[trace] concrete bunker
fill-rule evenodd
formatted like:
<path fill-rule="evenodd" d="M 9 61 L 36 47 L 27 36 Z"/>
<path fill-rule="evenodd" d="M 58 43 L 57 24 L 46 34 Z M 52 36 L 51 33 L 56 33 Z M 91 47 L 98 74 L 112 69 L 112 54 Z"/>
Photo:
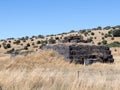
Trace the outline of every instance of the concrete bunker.
<path fill-rule="evenodd" d="M 109 48 L 109 47 L 101 45 L 100 46 L 94 45 L 88 45 L 72 44 L 57 44 L 53 45 L 48 45 L 41 48 L 44 49 L 52 49 L 56 51 L 60 54 L 64 56 L 68 62 L 72 63 L 74 62 L 76 64 L 84 64 L 88 65 L 96 62 L 107 63 L 113 63 L 114 61 L 112 54 L 111 56 L 111 52 Z"/>

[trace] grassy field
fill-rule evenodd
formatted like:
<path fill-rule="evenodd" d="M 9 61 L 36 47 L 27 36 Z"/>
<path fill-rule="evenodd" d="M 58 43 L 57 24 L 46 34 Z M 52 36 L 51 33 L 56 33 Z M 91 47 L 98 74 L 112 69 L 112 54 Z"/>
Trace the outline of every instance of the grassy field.
<path fill-rule="evenodd" d="M 118 56 L 117 59 L 114 64 L 106 64 L 96 63 L 92 65 L 88 66 L 81 65 L 77 64 L 78 65 L 73 64 L 69 64 L 69 63 L 64 61 L 64 58 L 57 53 L 51 50 L 46 50 L 48 51 L 41 51 L 31 54 L 27 56 L 17 56 L 13 58 L 10 58 L 10 56 L 4 56 L 4 58 L 3 59 L 1 55 L 0 62 L 0 90 L 120 90 L 120 59 Z"/>

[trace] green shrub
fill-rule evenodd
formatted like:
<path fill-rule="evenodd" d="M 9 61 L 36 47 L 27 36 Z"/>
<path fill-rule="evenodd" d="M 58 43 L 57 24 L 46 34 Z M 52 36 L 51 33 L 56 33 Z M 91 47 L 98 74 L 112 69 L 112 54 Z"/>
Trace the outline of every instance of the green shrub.
<path fill-rule="evenodd" d="M 112 37 L 111 40 L 114 40 L 114 37 Z"/>
<path fill-rule="evenodd" d="M 107 30 L 111 29 L 111 26 L 107 26 L 105 27 L 103 28 Z"/>
<path fill-rule="evenodd" d="M 97 37 L 94 37 L 94 39 L 97 39 Z"/>
<path fill-rule="evenodd" d="M 107 32 L 109 33 L 107 34 L 112 34 L 113 31 L 111 30 Z"/>
<path fill-rule="evenodd" d="M 12 43 L 14 44 L 18 44 L 16 45 L 20 44 L 20 40 L 17 40 Z"/>
<path fill-rule="evenodd" d="M 106 38 L 102 37 L 102 41 L 103 40 Z"/>
<path fill-rule="evenodd" d="M 38 38 L 44 38 L 44 36 L 42 35 L 38 35 Z"/>
<path fill-rule="evenodd" d="M 6 44 L 7 49 L 8 48 L 11 48 L 11 44 Z"/>
<path fill-rule="evenodd" d="M 46 45 L 48 43 L 47 40 L 43 40 L 45 41 L 41 41 L 42 46 L 43 45 Z"/>
<path fill-rule="evenodd" d="M 4 49 L 6 49 L 11 48 L 11 44 L 3 44 Z"/>
<path fill-rule="evenodd" d="M 120 30 L 114 30 L 113 32 L 113 36 L 116 37 L 120 37 Z"/>
<path fill-rule="evenodd" d="M 26 42 L 25 38 L 23 41 L 24 42 Z"/>
<path fill-rule="evenodd" d="M 114 26 L 114 28 L 119 28 L 120 30 L 120 25 L 116 25 L 118 26 Z"/>
<path fill-rule="evenodd" d="M 38 39 L 37 44 L 41 44 L 41 40 L 40 42 Z"/>
<path fill-rule="evenodd" d="M 101 33 L 101 35 L 104 35 L 104 33 Z"/>
<path fill-rule="evenodd" d="M 30 43 L 26 43 L 28 44 L 25 46 L 30 47 Z"/>
<path fill-rule="evenodd" d="M 72 30 L 69 32 L 72 33 L 76 31 Z"/>
<path fill-rule="evenodd" d="M 34 41 L 34 39 L 32 38 L 29 39 L 32 41 Z"/>
<path fill-rule="evenodd" d="M 108 37 L 108 33 L 107 35 L 106 33 L 104 37 L 107 38 Z"/>
<path fill-rule="evenodd" d="M 15 49 L 13 47 L 12 49 L 7 51 L 7 55 L 8 54 L 12 53 Z"/>
<path fill-rule="evenodd" d="M 92 32 L 90 31 L 92 30 L 88 30 L 88 33 Z"/>
<path fill-rule="evenodd" d="M 105 34 L 105 36 L 103 37 L 107 38 L 108 37 L 112 37 L 112 35 L 110 34 Z"/>
<path fill-rule="evenodd" d="M 101 42 L 98 42 L 98 45 L 101 45 Z"/>
<path fill-rule="evenodd" d="M 30 38 L 27 36 L 26 35 L 25 40 L 28 40 Z"/>
<path fill-rule="evenodd" d="M 24 50 L 28 50 L 28 47 L 26 46 L 25 45 Z"/>
<path fill-rule="evenodd" d="M 108 43 L 106 42 L 108 41 L 104 40 L 103 39 L 102 44 L 106 45 Z"/>
<path fill-rule="evenodd" d="M 84 35 L 87 36 L 88 34 L 88 32 L 85 32 Z"/>
<path fill-rule="evenodd" d="M 94 35 L 94 32 L 91 32 L 91 35 Z"/>
<path fill-rule="evenodd" d="M 23 37 L 21 38 L 19 39 L 21 40 L 25 40 L 25 38 Z"/>
<path fill-rule="evenodd" d="M 19 44 L 22 46 L 23 46 L 23 43 Z"/>
<path fill-rule="evenodd" d="M 117 49 L 113 50 L 116 52 L 117 52 Z"/>
<path fill-rule="evenodd" d="M 86 41 L 88 42 L 88 43 L 93 41 L 93 38 L 91 36 L 89 39 L 88 37 Z"/>
<path fill-rule="evenodd" d="M 98 25 L 97 30 L 102 30 L 102 28 L 103 27 L 99 26 Z"/>
<path fill-rule="evenodd" d="M 55 44 L 56 42 L 57 41 L 53 39 L 49 39 L 49 44 Z"/>
<path fill-rule="evenodd" d="M 107 45 L 107 46 L 112 47 L 120 47 L 120 42 L 116 42 L 115 40 L 115 42 L 108 44 Z"/>
<path fill-rule="evenodd" d="M 10 39 L 8 42 L 11 43 Z"/>
<path fill-rule="evenodd" d="M 55 37 L 56 40 L 59 40 L 59 37 Z"/>
<path fill-rule="evenodd" d="M 34 46 L 35 44 L 33 41 L 32 45 Z"/>

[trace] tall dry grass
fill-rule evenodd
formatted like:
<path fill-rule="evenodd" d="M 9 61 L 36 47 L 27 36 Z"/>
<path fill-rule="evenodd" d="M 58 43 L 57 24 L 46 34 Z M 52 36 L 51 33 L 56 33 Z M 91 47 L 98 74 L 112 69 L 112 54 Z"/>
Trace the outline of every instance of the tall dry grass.
<path fill-rule="evenodd" d="M 46 50 L 48 51 L 42 51 L 26 56 L 18 56 L 14 58 L 10 59 L 5 59 L 0 60 L 0 90 L 120 90 L 120 62 L 118 61 L 112 64 L 103 64 L 97 63 L 90 66 L 86 66 L 86 67 L 82 65 L 69 64 L 69 63 L 64 61 L 64 58 L 57 53 L 51 50 Z"/>

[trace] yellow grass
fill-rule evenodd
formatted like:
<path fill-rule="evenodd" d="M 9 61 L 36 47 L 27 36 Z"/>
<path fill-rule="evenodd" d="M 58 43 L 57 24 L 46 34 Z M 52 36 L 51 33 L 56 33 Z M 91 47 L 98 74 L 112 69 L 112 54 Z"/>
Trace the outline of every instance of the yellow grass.
<path fill-rule="evenodd" d="M 78 65 L 73 64 L 69 64 L 69 63 L 64 61 L 64 58 L 57 53 L 51 50 L 46 50 L 48 51 L 43 51 L 37 52 L 27 56 L 18 56 L 14 58 L 10 59 L 9 57 L 4 59 L 0 59 L 0 89 L 5 90 L 120 90 L 120 64 L 119 60 L 112 64 L 106 64 L 96 63 L 92 65 L 88 66 Z"/>

